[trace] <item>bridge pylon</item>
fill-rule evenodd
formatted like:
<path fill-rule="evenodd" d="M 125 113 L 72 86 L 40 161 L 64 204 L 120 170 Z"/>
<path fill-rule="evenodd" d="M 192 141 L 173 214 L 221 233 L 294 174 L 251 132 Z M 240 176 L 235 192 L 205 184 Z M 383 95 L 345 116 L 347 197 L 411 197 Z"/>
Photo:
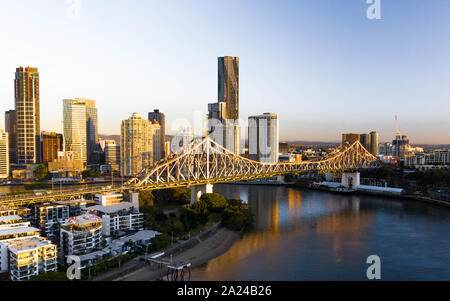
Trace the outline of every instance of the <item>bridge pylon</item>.
<path fill-rule="evenodd" d="M 200 198 L 203 194 L 208 193 L 213 193 L 213 185 L 209 183 L 208 183 L 204 185 L 199 185 L 191 186 L 187 187 L 191 189 L 191 200 L 190 204 L 192 205 L 200 200 Z"/>

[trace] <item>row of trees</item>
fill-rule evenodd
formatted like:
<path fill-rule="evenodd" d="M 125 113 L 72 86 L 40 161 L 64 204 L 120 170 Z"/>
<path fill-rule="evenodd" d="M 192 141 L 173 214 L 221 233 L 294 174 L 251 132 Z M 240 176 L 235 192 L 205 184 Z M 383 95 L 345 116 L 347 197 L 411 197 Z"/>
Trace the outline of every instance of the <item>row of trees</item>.
<path fill-rule="evenodd" d="M 248 205 L 239 200 L 232 199 L 228 200 L 220 194 L 212 193 L 210 194 L 203 194 L 200 199 L 200 201 L 188 207 L 184 208 L 182 215 L 182 221 L 185 228 L 188 231 L 200 225 L 205 225 L 208 220 L 209 213 L 217 213 L 221 215 L 222 221 L 222 225 L 226 228 L 237 231 L 244 229 L 252 228 L 254 217 L 249 208 Z"/>
<path fill-rule="evenodd" d="M 420 191 L 425 193 L 431 189 L 437 189 L 446 190 L 450 189 L 450 169 L 446 168 L 436 169 L 424 171 L 414 170 L 416 171 L 406 173 L 403 168 L 399 168 L 394 165 L 386 165 L 377 169 L 371 169 L 361 170 L 361 177 L 367 178 L 384 179 L 388 182 L 388 186 L 404 188 L 407 192 L 411 192 Z"/>
<path fill-rule="evenodd" d="M 190 189 L 186 188 L 175 188 L 169 189 L 140 191 L 139 194 L 140 207 L 147 206 L 153 206 L 155 205 L 163 207 L 164 206 L 174 206 L 185 205 L 190 202 Z"/>

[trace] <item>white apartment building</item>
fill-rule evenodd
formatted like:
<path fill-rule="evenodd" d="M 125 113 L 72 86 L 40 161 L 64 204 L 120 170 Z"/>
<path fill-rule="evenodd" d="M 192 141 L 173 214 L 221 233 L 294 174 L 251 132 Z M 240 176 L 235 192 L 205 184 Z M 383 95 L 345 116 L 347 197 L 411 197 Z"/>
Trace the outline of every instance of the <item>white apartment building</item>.
<path fill-rule="evenodd" d="M 441 166 L 450 164 L 450 151 L 446 150 L 437 150 L 432 152 L 426 153 L 416 153 L 415 155 L 406 157 L 406 166 L 410 167 L 414 167 L 420 169 L 423 167 L 428 166 L 428 167 L 423 169 L 430 169 L 434 166 Z"/>
<path fill-rule="evenodd" d="M 102 222 L 102 231 L 104 236 L 109 236 L 120 231 L 132 231 L 143 230 L 143 213 L 142 215 L 132 202 L 124 202 L 111 206 L 106 206 L 96 205 L 85 209 L 89 212 L 100 217 Z"/>
<path fill-rule="evenodd" d="M 271 163 L 274 163 L 278 161 L 279 144 L 279 122 L 277 114 L 271 113 L 265 113 L 262 115 L 250 116 L 248 119 L 248 140 L 249 158 L 256 161 Z"/>
<path fill-rule="evenodd" d="M 60 229 L 60 252 L 63 257 L 70 255 L 83 255 L 94 251 L 101 246 L 102 240 L 102 221 L 98 216 L 91 214 L 84 214 L 82 215 L 70 218 Z"/>
<path fill-rule="evenodd" d="M 51 242 L 40 237 L 30 237 L 28 238 L 18 239 L 10 242 L 8 245 L 9 272 L 11 281 L 16 281 L 29 280 L 31 276 L 34 276 L 43 273 L 57 270 L 57 252 L 56 245 L 52 244 Z"/>
<path fill-rule="evenodd" d="M 8 271 L 9 267 L 8 260 L 8 245 L 15 240 L 22 239 L 39 236 L 39 229 L 30 226 L 30 222 L 24 222 L 20 216 L 14 215 L 8 216 L 0 216 L 0 273 L 4 273 Z"/>
<path fill-rule="evenodd" d="M 110 194 L 96 194 L 94 199 L 96 204 L 98 205 L 105 206 L 114 206 L 122 202 L 123 200 L 123 195 L 119 193 L 112 193 Z"/>
<path fill-rule="evenodd" d="M 0 179 L 7 179 L 9 175 L 9 148 L 8 133 L 3 130 L 0 130 Z"/>

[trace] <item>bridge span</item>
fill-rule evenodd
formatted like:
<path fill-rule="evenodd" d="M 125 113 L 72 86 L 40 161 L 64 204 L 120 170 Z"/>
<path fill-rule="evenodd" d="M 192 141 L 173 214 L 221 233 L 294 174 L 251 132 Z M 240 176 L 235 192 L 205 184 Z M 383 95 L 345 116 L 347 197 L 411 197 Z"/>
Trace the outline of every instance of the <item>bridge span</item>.
<path fill-rule="evenodd" d="M 286 174 L 297 174 L 312 171 L 324 172 L 353 170 L 361 168 L 372 168 L 378 166 L 378 159 L 368 151 L 357 141 L 348 147 L 340 146 L 332 153 L 318 160 L 310 160 L 296 163 L 292 162 L 265 163 L 254 161 L 226 149 L 207 136 L 199 142 L 193 142 L 185 147 L 182 153 L 162 160 L 151 166 L 146 167 L 137 175 L 122 185 L 118 185 L 59 191 L 53 191 L 43 195 L 30 194 L 26 195 L 6 196 L 0 198 L 0 206 L 20 206 L 51 201 L 79 198 L 84 195 L 94 194 L 113 193 L 128 191 L 151 190 L 169 188 L 205 185 L 206 188 L 197 189 L 194 193 L 207 192 L 211 190 L 208 186 L 217 183 L 257 179 L 278 176 Z"/>

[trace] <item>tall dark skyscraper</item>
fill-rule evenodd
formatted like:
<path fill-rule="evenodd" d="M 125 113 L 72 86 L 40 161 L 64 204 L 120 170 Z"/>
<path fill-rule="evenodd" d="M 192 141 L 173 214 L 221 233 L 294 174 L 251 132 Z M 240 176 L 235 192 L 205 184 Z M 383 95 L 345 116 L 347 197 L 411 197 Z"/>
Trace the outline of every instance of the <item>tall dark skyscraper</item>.
<path fill-rule="evenodd" d="M 207 134 L 218 143 L 234 153 L 240 153 L 240 138 L 239 115 L 239 57 L 224 56 L 218 58 L 218 103 L 214 103 L 208 104 L 208 127 Z"/>
<path fill-rule="evenodd" d="M 154 121 L 158 122 L 161 128 L 160 131 L 160 138 L 159 142 L 161 146 L 161 154 L 163 158 L 169 154 L 165 154 L 165 114 L 160 112 L 157 108 L 153 112 L 149 112 L 148 115 L 148 120 L 154 122 Z"/>
<path fill-rule="evenodd" d="M 218 102 L 226 102 L 226 119 L 230 119 L 237 120 L 239 117 L 239 57 L 224 56 L 218 58 Z"/>
<path fill-rule="evenodd" d="M 17 67 L 15 75 L 15 109 L 17 116 L 17 134 L 16 138 L 17 154 L 17 164 L 32 164 L 39 163 L 40 155 L 40 108 L 39 85 L 39 73 L 37 68 L 26 67 Z"/>
<path fill-rule="evenodd" d="M 16 163 L 17 161 L 16 148 L 17 126 L 17 118 L 16 111 L 14 110 L 10 110 L 5 112 L 5 131 L 8 133 L 9 137 L 9 159 L 10 163 Z"/>

